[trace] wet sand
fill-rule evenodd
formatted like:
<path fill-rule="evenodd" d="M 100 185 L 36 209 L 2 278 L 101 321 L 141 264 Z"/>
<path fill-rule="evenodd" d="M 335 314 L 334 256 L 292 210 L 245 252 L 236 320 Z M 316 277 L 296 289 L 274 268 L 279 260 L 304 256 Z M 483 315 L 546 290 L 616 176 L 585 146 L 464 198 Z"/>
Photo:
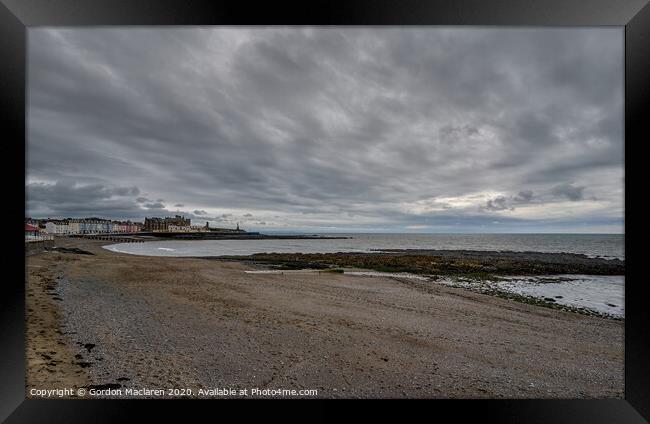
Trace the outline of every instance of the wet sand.
<path fill-rule="evenodd" d="M 407 278 L 370 277 L 331 273 L 248 274 L 243 271 L 254 269 L 244 263 L 192 258 L 144 257 L 108 252 L 99 240 L 57 239 L 57 246 L 82 248 L 95 254 L 48 252 L 28 257 L 27 308 L 28 319 L 27 392 L 32 388 L 58 388 L 65 384 L 72 387 L 173 388 L 252 388 L 318 389 L 318 397 L 525 398 L 623 398 L 623 322 L 555 310 Z"/>

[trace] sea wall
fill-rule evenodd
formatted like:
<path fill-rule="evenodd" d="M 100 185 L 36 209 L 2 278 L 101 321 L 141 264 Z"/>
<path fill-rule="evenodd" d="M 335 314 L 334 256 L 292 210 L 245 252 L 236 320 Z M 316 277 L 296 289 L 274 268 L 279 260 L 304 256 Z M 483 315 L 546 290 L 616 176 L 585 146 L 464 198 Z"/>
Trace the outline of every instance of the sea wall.
<path fill-rule="evenodd" d="M 43 240 L 39 241 L 31 241 L 25 243 L 25 252 L 26 256 L 36 254 L 42 252 L 47 249 L 54 247 L 54 240 Z"/>

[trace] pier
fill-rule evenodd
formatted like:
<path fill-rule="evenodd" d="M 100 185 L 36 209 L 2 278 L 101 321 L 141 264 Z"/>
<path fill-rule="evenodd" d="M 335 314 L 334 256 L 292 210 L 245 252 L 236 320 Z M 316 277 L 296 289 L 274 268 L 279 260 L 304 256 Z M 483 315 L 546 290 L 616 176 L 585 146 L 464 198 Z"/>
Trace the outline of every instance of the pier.
<path fill-rule="evenodd" d="M 65 237 L 76 238 L 111 241 L 118 243 L 142 243 L 148 240 L 142 237 L 134 236 L 129 236 L 114 234 L 77 234 L 75 235 L 68 235 Z"/>

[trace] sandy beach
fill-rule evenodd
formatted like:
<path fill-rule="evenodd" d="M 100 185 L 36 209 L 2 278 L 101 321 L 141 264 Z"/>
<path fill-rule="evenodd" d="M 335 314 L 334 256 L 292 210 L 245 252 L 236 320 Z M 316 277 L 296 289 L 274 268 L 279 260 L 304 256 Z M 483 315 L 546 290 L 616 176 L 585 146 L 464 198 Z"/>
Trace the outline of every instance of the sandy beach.
<path fill-rule="evenodd" d="M 526 398 L 623 398 L 624 322 L 546 308 L 423 281 L 404 278 L 356 276 L 322 272 L 254 274 L 244 272 L 255 268 L 244 263 L 195 258 L 147 257 L 110 252 L 100 247 L 108 242 L 76 239 L 59 239 L 56 246 L 84 249 L 93 255 L 54 250 L 27 257 L 27 396 L 31 388 L 46 389 L 63 387 L 166 388 L 257 388 L 318 389 L 318 397 Z"/>

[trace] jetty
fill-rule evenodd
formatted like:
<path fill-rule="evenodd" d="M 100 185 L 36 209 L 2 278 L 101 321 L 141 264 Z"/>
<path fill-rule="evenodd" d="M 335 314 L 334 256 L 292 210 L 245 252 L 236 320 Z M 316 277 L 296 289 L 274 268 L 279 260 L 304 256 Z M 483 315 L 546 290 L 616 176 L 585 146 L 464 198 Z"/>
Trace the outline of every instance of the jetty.
<path fill-rule="evenodd" d="M 139 232 L 127 235 L 121 234 L 82 234 L 66 235 L 66 237 L 99 240 L 110 241 L 118 243 L 141 243 L 147 241 L 147 239 L 140 236 Z"/>
<path fill-rule="evenodd" d="M 203 231 L 199 232 L 142 232 L 137 235 L 150 238 L 165 239 L 192 240 L 249 240 L 272 239 L 346 239 L 350 237 L 338 236 L 306 235 L 269 235 L 256 232 L 248 232 L 240 230 L 238 231 L 211 231 L 207 232 Z"/>
<path fill-rule="evenodd" d="M 148 241 L 163 240 L 249 240 L 272 239 L 346 239 L 350 237 L 340 236 L 306 235 L 268 235 L 257 232 L 235 231 L 208 231 L 186 232 L 156 231 L 132 233 L 125 234 L 121 233 L 78 234 L 71 234 L 63 236 L 64 237 L 109 241 L 117 243 L 140 243 Z"/>

